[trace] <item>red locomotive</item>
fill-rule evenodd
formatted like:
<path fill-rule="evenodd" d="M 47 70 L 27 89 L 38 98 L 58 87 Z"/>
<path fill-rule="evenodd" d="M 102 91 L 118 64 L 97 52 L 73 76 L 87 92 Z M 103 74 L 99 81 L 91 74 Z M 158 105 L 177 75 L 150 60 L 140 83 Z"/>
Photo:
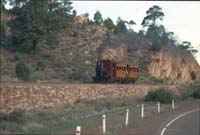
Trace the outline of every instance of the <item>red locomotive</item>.
<path fill-rule="evenodd" d="M 129 65 L 119 64 L 115 62 L 112 62 L 108 60 L 99 60 L 101 61 L 97 61 L 96 70 L 96 75 L 97 76 L 93 77 L 94 82 L 98 83 L 99 82 L 117 82 L 126 83 L 130 82 L 134 83 L 139 77 L 139 67 L 137 66 Z"/>

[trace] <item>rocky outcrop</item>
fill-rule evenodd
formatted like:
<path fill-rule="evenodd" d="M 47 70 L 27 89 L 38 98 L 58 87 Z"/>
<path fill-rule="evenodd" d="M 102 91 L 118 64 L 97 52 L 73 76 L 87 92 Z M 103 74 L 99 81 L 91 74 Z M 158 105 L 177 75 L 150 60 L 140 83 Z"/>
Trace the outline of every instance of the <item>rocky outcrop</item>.
<path fill-rule="evenodd" d="M 67 27 L 59 34 L 59 43 L 52 46 L 52 47 L 42 40 L 39 44 L 37 49 L 42 51 L 38 55 L 34 55 L 19 53 L 15 53 L 8 51 L 2 47 L 1 60 L 1 81 L 8 82 L 17 82 L 21 80 L 15 75 L 15 67 L 17 62 L 21 60 L 28 64 L 32 72 L 30 81 L 57 82 L 92 82 L 91 77 L 95 75 L 95 71 L 96 61 L 99 59 L 107 59 L 118 62 L 122 64 L 138 65 L 142 74 L 147 78 L 153 76 L 160 78 L 167 78 L 181 82 L 196 82 L 200 81 L 200 67 L 191 54 L 180 48 L 173 45 L 164 47 L 160 52 L 151 52 L 151 41 L 144 36 L 137 33 L 126 33 L 116 34 L 102 26 L 96 25 L 90 22 L 87 18 L 81 17 L 74 17 L 74 21 L 65 26 Z M 1 13 L 1 22 L 6 22 L 11 19 L 14 19 L 14 16 L 7 13 Z M 10 34 L 8 26 L 5 30 L 5 35 Z"/>
<path fill-rule="evenodd" d="M 118 61 L 116 62 L 121 61 L 125 58 L 125 57 L 127 49 L 127 46 L 124 44 L 121 45 L 115 48 L 108 48 L 104 49 L 102 53 L 100 55 L 100 59 L 104 59 L 114 61 Z"/>
<path fill-rule="evenodd" d="M 169 46 L 162 49 L 161 52 L 153 53 L 151 56 L 151 60 L 149 65 L 148 66 L 148 70 L 151 75 L 160 78 L 168 78 L 179 81 L 180 82 L 199 82 L 200 80 L 200 67 L 196 60 L 194 58 L 190 53 L 183 50 L 174 46 Z"/>

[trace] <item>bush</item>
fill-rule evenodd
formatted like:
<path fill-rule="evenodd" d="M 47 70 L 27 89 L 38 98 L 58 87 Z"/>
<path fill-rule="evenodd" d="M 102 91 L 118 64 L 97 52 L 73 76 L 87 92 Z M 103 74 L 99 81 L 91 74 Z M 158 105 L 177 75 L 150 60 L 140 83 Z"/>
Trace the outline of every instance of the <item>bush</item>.
<path fill-rule="evenodd" d="M 161 49 L 161 45 L 157 43 L 153 43 L 155 44 L 152 44 L 151 49 L 153 51 L 160 51 Z"/>
<path fill-rule="evenodd" d="M 8 115 L 6 113 L 0 112 L 0 123 L 2 121 L 6 121 L 8 117 Z"/>
<path fill-rule="evenodd" d="M 195 98 L 196 98 L 200 99 L 200 90 L 196 90 L 193 94 L 192 96 Z"/>
<path fill-rule="evenodd" d="M 29 80 L 30 78 L 30 71 L 27 65 L 22 61 L 20 61 L 16 66 L 16 70 L 15 71 L 17 76 L 25 80 Z"/>
<path fill-rule="evenodd" d="M 179 97 L 180 100 L 184 100 L 192 97 L 193 98 L 200 98 L 200 84 L 188 84 L 190 85 L 185 85 L 181 87 L 180 91 L 181 95 Z"/>
<path fill-rule="evenodd" d="M 198 85 L 194 85 L 193 87 L 194 91 L 192 95 L 193 99 L 194 98 L 200 99 L 200 84 Z"/>
<path fill-rule="evenodd" d="M 149 91 L 145 98 L 145 101 L 153 101 L 158 102 L 158 101 L 162 103 L 171 103 L 171 102 L 173 98 L 173 94 L 169 91 L 163 88 L 159 88 L 161 89 L 158 89 L 154 91 Z"/>
<path fill-rule="evenodd" d="M 25 111 L 21 109 L 17 109 L 13 111 L 9 114 L 8 119 L 9 117 L 9 121 L 20 122 L 22 122 L 24 118 L 25 112 Z"/>

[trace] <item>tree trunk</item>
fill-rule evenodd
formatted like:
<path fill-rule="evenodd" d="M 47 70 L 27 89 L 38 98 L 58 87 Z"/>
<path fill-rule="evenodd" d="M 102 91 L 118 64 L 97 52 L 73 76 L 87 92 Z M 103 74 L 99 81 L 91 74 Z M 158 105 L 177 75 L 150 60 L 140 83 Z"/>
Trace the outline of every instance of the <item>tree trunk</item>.
<path fill-rule="evenodd" d="M 35 40 L 32 41 L 33 45 L 33 50 L 35 53 L 37 41 Z"/>

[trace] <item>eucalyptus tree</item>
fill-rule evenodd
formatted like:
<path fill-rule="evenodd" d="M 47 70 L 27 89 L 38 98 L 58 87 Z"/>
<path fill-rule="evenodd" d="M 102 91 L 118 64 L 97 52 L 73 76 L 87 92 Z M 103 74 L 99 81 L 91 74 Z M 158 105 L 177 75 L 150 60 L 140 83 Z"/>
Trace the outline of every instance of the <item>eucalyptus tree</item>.
<path fill-rule="evenodd" d="M 10 3 L 12 7 L 11 11 L 15 14 L 16 18 L 10 22 L 11 30 L 13 38 L 13 44 L 14 44 L 19 48 L 30 51 L 30 47 L 34 51 L 35 51 L 38 44 L 41 40 L 46 38 L 49 39 L 55 39 L 59 36 L 58 35 L 57 33 L 64 29 L 66 26 L 66 22 L 68 22 L 70 17 L 69 18 L 69 13 L 72 9 L 71 5 L 72 3 L 70 1 L 66 0 L 59 0 L 61 1 L 53 0 L 10 0 Z"/>
<path fill-rule="evenodd" d="M 94 15 L 94 20 L 96 24 L 101 25 L 103 22 L 102 14 L 101 14 L 99 10 L 98 9 Z"/>
<path fill-rule="evenodd" d="M 114 29 L 115 27 L 115 26 L 111 18 L 108 17 L 108 18 L 104 20 L 104 26 L 108 29 Z"/>

